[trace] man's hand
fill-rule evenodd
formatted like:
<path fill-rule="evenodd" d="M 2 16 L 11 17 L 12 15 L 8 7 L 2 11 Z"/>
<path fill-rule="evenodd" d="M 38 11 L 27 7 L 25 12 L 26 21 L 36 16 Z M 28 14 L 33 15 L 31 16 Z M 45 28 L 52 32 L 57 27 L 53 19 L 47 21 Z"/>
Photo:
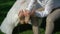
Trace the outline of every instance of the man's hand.
<path fill-rule="evenodd" d="M 25 16 L 29 16 L 27 15 L 34 16 L 35 14 L 35 10 L 34 9 L 31 11 L 27 10 L 23 10 L 24 17 Z"/>
<path fill-rule="evenodd" d="M 34 16 L 35 13 L 35 10 L 29 11 L 29 10 L 20 10 L 19 14 L 18 15 L 20 19 L 20 22 L 24 24 L 25 23 L 26 25 L 29 21 L 30 20 L 30 16 Z M 25 22 L 23 23 L 23 22 Z"/>

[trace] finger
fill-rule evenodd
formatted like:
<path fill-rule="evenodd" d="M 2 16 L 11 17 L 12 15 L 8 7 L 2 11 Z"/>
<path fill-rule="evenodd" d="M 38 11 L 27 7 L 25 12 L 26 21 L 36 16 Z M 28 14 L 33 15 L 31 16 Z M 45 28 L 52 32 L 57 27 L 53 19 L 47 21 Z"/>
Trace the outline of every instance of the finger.
<path fill-rule="evenodd" d="M 26 10 L 27 14 L 29 14 L 31 12 L 28 10 Z"/>
<path fill-rule="evenodd" d="M 26 16 L 25 19 L 25 20 L 26 25 L 29 21 L 30 16 Z"/>
<path fill-rule="evenodd" d="M 21 14 L 22 10 L 21 11 L 20 9 L 19 14 Z"/>
<path fill-rule="evenodd" d="M 29 11 L 27 10 L 25 12 L 27 13 L 25 13 L 27 17 L 29 15 Z"/>
<path fill-rule="evenodd" d="M 25 15 L 25 10 L 23 8 L 23 12 Z"/>
<path fill-rule="evenodd" d="M 23 10 L 21 10 L 20 9 L 19 14 L 22 13 Z"/>
<path fill-rule="evenodd" d="M 23 14 L 23 10 L 20 10 L 18 16 L 22 16 Z"/>
<path fill-rule="evenodd" d="M 24 10 L 24 16 L 28 15 L 27 14 L 26 10 Z"/>

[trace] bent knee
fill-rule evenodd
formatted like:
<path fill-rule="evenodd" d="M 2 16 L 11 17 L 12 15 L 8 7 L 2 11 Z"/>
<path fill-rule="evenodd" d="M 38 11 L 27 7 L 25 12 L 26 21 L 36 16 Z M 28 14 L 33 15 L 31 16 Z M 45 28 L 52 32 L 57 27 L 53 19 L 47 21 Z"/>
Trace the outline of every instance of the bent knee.
<path fill-rule="evenodd" d="M 46 22 L 54 22 L 54 18 L 50 16 L 48 16 L 46 20 Z"/>

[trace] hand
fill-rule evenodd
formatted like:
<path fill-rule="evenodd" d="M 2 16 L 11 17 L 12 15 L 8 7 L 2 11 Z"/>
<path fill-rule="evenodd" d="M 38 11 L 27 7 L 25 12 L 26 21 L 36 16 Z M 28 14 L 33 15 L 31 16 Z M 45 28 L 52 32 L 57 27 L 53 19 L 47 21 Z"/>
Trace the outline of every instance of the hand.
<path fill-rule="evenodd" d="M 23 24 L 25 23 L 26 25 L 29 21 L 30 17 L 29 13 L 31 13 L 27 10 L 20 10 L 18 15 L 20 20 L 20 23 Z"/>
<path fill-rule="evenodd" d="M 20 11 L 18 15 L 20 19 L 20 22 L 23 23 L 23 21 L 26 25 L 29 21 L 31 15 L 32 17 L 35 13 L 35 10 L 30 11 L 28 10 L 20 10 Z"/>
<path fill-rule="evenodd" d="M 34 9 L 31 11 L 27 10 L 23 10 L 23 13 L 25 17 L 25 23 L 28 23 L 31 16 L 34 17 L 35 15 L 35 10 Z"/>
<path fill-rule="evenodd" d="M 30 15 L 31 16 L 35 15 L 35 10 L 33 9 L 32 11 L 26 10 L 20 10 L 19 14 L 17 15 L 20 16 L 26 16 Z"/>
<path fill-rule="evenodd" d="M 29 16 L 30 15 L 30 11 L 28 10 L 23 10 L 24 17 L 25 16 Z"/>
<path fill-rule="evenodd" d="M 23 10 L 23 11 L 25 18 L 25 22 L 27 25 L 30 19 L 30 11 L 28 10 Z"/>

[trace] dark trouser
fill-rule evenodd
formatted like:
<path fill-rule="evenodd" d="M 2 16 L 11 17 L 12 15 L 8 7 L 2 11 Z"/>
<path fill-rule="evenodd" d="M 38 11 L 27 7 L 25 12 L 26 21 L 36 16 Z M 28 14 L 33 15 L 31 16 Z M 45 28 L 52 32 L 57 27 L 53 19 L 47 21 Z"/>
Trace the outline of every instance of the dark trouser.
<path fill-rule="evenodd" d="M 59 18 L 60 18 L 60 9 L 57 9 L 55 10 L 50 14 L 47 16 L 46 23 L 46 29 L 45 34 L 52 34 L 54 27 L 54 21 Z"/>
<path fill-rule="evenodd" d="M 32 22 L 32 26 L 33 34 L 39 34 L 39 23 L 37 18 L 35 17 L 33 17 L 31 18 Z"/>
<path fill-rule="evenodd" d="M 52 34 L 54 27 L 54 21 L 59 18 L 60 18 L 60 9 L 57 9 L 55 10 L 47 16 L 46 23 L 46 29 L 45 34 Z M 39 31 L 39 24 L 37 18 L 32 18 L 32 25 L 33 33 L 36 34 L 40 34 Z"/>

